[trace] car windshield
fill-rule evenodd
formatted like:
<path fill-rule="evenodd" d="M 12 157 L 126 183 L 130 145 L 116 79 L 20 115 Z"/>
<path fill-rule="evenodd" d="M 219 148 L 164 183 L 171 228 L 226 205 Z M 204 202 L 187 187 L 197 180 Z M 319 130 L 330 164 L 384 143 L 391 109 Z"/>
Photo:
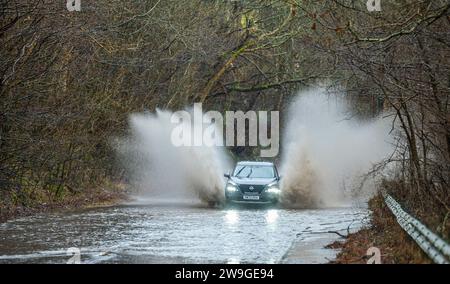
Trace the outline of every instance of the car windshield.
<path fill-rule="evenodd" d="M 275 174 L 273 166 L 248 165 L 239 165 L 235 167 L 234 175 L 235 177 L 242 178 L 274 178 Z"/>

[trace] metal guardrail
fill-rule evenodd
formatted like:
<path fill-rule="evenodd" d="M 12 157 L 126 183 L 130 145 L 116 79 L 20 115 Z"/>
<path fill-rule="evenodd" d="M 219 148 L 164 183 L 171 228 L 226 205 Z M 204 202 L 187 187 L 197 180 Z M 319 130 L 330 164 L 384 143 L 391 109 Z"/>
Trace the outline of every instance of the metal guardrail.
<path fill-rule="evenodd" d="M 396 218 L 399 224 L 434 262 L 440 264 L 450 264 L 450 245 L 438 236 L 432 232 L 424 225 L 419 221 L 404 211 L 400 205 L 387 193 L 383 192 L 382 194 L 387 205 Z"/>

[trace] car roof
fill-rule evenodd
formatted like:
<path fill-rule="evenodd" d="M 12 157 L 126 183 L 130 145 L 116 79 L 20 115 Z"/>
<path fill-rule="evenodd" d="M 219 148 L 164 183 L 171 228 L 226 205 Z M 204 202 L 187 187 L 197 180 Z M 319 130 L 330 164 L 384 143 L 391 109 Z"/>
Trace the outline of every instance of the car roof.
<path fill-rule="evenodd" d="M 263 166 L 263 165 L 267 166 L 271 166 L 275 165 L 271 162 L 266 162 L 250 161 L 241 161 L 236 164 L 238 165 L 258 165 Z"/>

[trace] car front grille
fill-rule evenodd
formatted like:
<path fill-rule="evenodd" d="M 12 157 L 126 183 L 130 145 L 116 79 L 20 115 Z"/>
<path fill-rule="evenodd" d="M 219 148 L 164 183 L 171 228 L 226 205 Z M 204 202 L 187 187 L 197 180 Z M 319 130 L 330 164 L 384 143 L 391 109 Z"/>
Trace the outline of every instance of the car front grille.
<path fill-rule="evenodd" d="M 242 193 L 248 194 L 250 195 L 255 194 L 259 194 L 264 190 L 265 186 L 266 185 L 244 185 L 240 184 L 239 187 Z"/>

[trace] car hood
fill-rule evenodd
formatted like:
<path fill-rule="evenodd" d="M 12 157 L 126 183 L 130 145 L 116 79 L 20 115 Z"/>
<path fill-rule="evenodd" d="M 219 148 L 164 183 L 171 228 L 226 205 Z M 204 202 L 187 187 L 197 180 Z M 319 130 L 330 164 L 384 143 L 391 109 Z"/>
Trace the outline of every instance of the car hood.
<path fill-rule="evenodd" d="M 276 181 L 276 178 L 241 178 L 231 177 L 230 180 L 238 184 L 251 185 L 266 185 L 268 184 Z"/>

